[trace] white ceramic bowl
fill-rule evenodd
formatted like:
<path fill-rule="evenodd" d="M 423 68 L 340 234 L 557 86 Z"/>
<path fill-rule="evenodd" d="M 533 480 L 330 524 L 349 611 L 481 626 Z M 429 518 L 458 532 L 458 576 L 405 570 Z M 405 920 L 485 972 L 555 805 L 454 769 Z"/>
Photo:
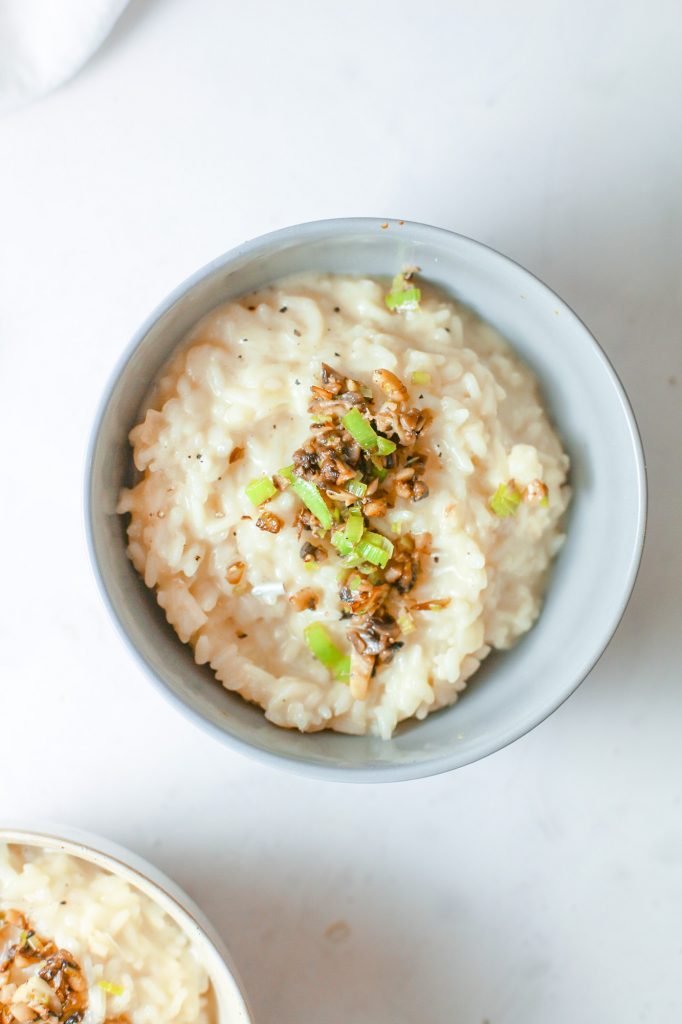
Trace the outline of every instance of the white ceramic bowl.
<path fill-rule="evenodd" d="M 615 632 L 634 584 L 644 539 L 646 500 L 644 461 L 636 424 L 621 383 L 601 349 L 579 318 L 539 280 L 512 261 L 477 242 L 438 228 L 396 221 L 343 219 L 302 225 L 278 231 L 238 247 L 199 271 L 174 292 L 140 329 L 108 389 L 95 428 L 89 458 L 86 517 L 92 560 L 104 597 L 123 636 L 151 676 L 180 707 L 219 738 L 263 760 L 334 780 L 391 781 L 434 774 L 472 762 L 521 736 L 555 710 L 588 674 Z M 217 685 L 209 668 L 195 665 L 191 649 L 179 642 L 154 599 L 126 557 L 125 522 L 115 512 L 118 491 L 131 477 L 132 461 L 126 435 L 137 420 L 146 390 L 173 349 L 197 320 L 215 306 L 295 271 L 325 271 L 346 274 L 390 275 L 404 263 L 419 264 L 424 276 L 473 308 L 502 332 L 539 377 L 549 410 L 572 460 L 571 480 L 574 492 L 567 525 L 568 537 L 554 567 L 543 611 L 536 625 L 512 651 L 488 658 L 457 703 L 418 722 L 403 723 L 391 741 L 326 733 L 303 735 L 268 724 L 260 710 Z"/>
<path fill-rule="evenodd" d="M 110 841 L 72 829 L 47 827 L 38 829 L 19 825 L 0 826 L 0 842 L 57 850 L 82 859 L 120 877 L 143 892 L 169 915 L 189 938 L 205 966 L 215 994 L 216 1024 L 253 1024 L 253 1019 L 240 987 L 235 970 L 227 950 L 207 919 L 186 893 L 160 871 L 140 857 Z"/>

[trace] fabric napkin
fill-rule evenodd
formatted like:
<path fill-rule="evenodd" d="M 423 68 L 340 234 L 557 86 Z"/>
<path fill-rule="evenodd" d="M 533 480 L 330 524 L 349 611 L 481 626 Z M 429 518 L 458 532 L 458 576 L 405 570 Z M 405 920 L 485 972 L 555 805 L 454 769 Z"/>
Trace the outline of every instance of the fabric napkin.
<path fill-rule="evenodd" d="M 129 0 L 0 0 L 0 113 L 8 111 L 52 90 L 77 72 L 102 43 Z"/>

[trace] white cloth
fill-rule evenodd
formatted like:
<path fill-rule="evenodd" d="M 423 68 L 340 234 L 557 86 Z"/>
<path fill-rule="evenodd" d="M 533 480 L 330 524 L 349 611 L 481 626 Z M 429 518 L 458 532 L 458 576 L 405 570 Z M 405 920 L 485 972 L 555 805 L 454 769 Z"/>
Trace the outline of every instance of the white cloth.
<path fill-rule="evenodd" d="M 0 112 L 5 112 L 51 90 L 74 75 L 102 43 L 129 0 L 0 0 Z"/>

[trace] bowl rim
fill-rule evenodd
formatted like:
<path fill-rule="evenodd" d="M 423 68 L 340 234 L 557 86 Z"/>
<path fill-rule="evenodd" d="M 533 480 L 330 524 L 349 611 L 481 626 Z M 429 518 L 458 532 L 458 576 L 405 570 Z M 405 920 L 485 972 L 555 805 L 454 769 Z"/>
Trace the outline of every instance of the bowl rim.
<path fill-rule="evenodd" d="M 103 869 L 135 886 L 166 913 L 172 908 L 171 917 L 191 941 L 191 930 L 196 931 L 210 951 L 214 963 L 206 966 L 206 972 L 214 989 L 218 988 L 216 969 L 222 972 L 222 984 L 229 983 L 230 994 L 236 1003 L 241 1024 L 255 1024 L 251 1009 L 248 1004 L 243 985 L 228 950 L 214 927 L 199 907 L 180 885 L 144 857 L 107 838 L 80 829 L 44 822 L 37 826 L 14 821 L 0 822 L 0 843 L 33 846 L 48 850 L 61 851 Z M 216 1024 L 223 1024 L 218 1018 Z"/>
<path fill-rule="evenodd" d="M 472 764 L 506 747 L 529 733 L 558 710 L 590 674 L 608 648 L 623 618 L 639 573 L 647 528 L 648 496 L 646 460 L 640 432 L 628 395 L 610 359 L 585 323 L 566 302 L 535 274 L 507 255 L 480 241 L 446 228 L 393 217 L 339 217 L 305 222 L 277 229 L 240 243 L 205 264 L 182 281 L 156 306 L 134 333 L 110 373 L 99 403 L 87 447 L 84 477 L 84 517 L 88 554 L 100 595 L 119 635 L 147 676 L 167 700 L 198 727 L 233 749 L 262 763 L 308 777 L 337 782 L 399 782 L 435 776 Z M 431 760 L 396 764 L 384 763 L 360 766 L 323 764 L 291 754 L 274 752 L 246 741 L 211 722 L 179 697 L 152 668 L 130 638 L 111 598 L 97 555 L 94 537 L 94 514 L 92 490 L 92 465 L 104 418 L 114 391 L 134 353 L 152 328 L 167 311 L 210 275 L 238 259 L 249 257 L 295 238 L 301 241 L 325 232 L 332 238 L 341 229 L 341 234 L 381 229 L 386 226 L 409 230 L 445 240 L 455 239 L 485 254 L 490 254 L 528 277 L 562 310 L 570 314 L 582 329 L 596 357 L 602 364 L 619 401 L 627 425 L 635 463 L 637 490 L 635 539 L 620 600 L 614 607 L 599 645 L 584 662 L 573 685 L 547 708 L 504 736 L 481 742 L 475 756 L 459 757 L 456 748 Z"/>

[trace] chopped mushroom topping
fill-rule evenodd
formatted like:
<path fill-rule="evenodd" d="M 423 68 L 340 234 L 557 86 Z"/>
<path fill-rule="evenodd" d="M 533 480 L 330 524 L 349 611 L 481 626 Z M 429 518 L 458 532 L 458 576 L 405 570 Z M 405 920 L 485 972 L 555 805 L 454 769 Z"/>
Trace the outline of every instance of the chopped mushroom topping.
<path fill-rule="evenodd" d="M 306 531 L 321 541 L 317 545 L 306 539 L 300 549 L 301 560 L 310 565 L 328 557 L 329 550 L 339 552 L 342 568 L 339 596 L 341 617 L 347 620 L 347 636 L 351 646 L 350 668 L 333 673 L 342 681 L 347 677 L 354 699 L 364 699 L 377 668 L 390 661 L 404 643 L 399 637 L 415 629 L 404 599 L 418 581 L 422 557 L 430 552 L 431 536 L 403 534 L 394 542 L 377 530 L 372 520 L 384 518 L 399 498 L 416 502 L 428 497 L 428 487 L 422 478 L 428 464 L 428 453 L 415 447 L 432 420 L 431 410 L 412 407 L 407 386 L 392 372 L 381 367 L 373 372 L 373 383 L 383 392 L 381 404 L 375 410 L 373 389 L 326 363 L 322 363 L 319 381 L 312 385 L 309 411 L 313 418 L 309 437 L 294 451 L 291 465 L 278 470 L 271 480 L 267 476 L 251 483 L 254 505 L 269 500 L 278 490 L 291 489 L 300 502 L 294 524 L 300 537 Z M 305 587 L 288 598 L 298 612 L 317 608 L 319 594 Z M 283 522 L 273 513 L 259 509 L 258 528 L 274 533 L 279 532 Z M 344 664 L 349 660 L 329 640 L 327 644 Z M 423 602 L 423 608 L 435 608 L 434 602 Z"/>
<path fill-rule="evenodd" d="M 319 595 L 313 588 L 302 588 L 289 597 L 289 601 L 296 611 L 312 610 L 316 610 L 319 600 Z"/>
<path fill-rule="evenodd" d="M 440 611 L 449 605 L 451 600 L 450 598 L 442 598 L 440 599 L 433 599 L 411 604 L 411 611 Z"/>
<path fill-rule="evenodd" d="M 378 614 L 366 617 L 363 621 L 348 629 L 348 635 L 354 648 L 364 657 L 376 657 L 380 663 L 385 663 L 391 660 L 396 650 L 404 645 L 398 639 L 400 632 L 398 624 L 391 616 L 384 612 L 382 616 Z"/>
<path fill-rule="evenodd" d="M 257 520 L 256 525 L 259 529 L 276 535 L 280 530 L 284 521 L 272 512 L 263 512 Z"/>
<path fill-rule="evenodd" d="M 327 551 L 323 548 L 307 541 L 300 547 L 300 556 L 303 561 L 307 563 L 321 561 L 327 558 Z"/>
<path fill-rule="evenodd" d="M 384 392 L 389 400 L 396 403 L 405 403 L 409 401 L 409 397 L 406 386 L 391 372 L 385 369 L 379 369 L 374 371 L 373 376 L 374 381 Z"/>
<path fill-rule="evenodd" d="M 38 936 L 20 911 L 9 910 L 0 915 L 0 945 L 4 950 L 4 957 L 0 963 L 0 1023 L 5 1024 L 27 1024 L 38 1021 L 48 1024 L 77 1024 L 84 1020 L 88 1005 L 87 983 L 81 967 L 73 955 L 65 949 L 59 949 L 53 941 Z"/>
<path fill-rule="evenodd" d="M 244 562 L 238 561 L 230 565 L 227 570 L 226 577 L 229 584 L 236 585 L 240 583 L 246 567 Z"/>
<path fill-rule="evenodd" d="M 531 503 L 546 503 L 548 498 L 548 488 L 541 480 L 535 479 L 528 484 L 523 494 L 524 501 Z"/>

